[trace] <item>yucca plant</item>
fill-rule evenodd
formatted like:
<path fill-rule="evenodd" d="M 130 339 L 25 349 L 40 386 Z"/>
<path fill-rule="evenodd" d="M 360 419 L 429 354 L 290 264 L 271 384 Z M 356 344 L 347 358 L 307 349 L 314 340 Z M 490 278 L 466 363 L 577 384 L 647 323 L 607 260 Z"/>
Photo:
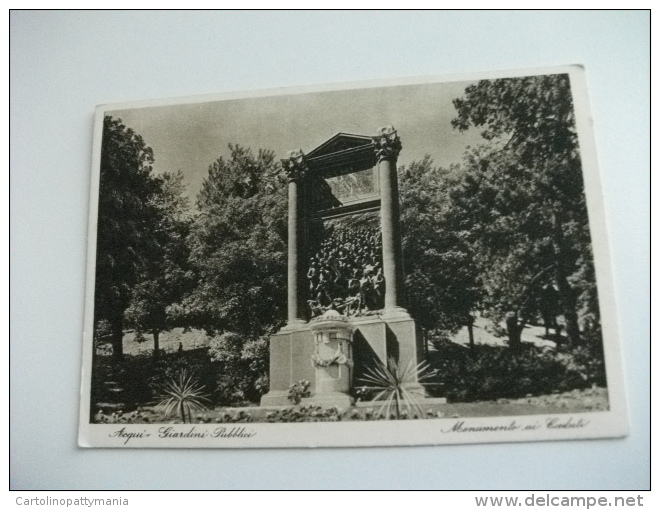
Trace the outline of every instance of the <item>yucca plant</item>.
<path fill-rule="evenodd" d="M 436 375 L 435 370 L 430 370 L 427 362 L 416 364 L 411 360 L 405 368 L 401 369 L 394 357 L 388 357 L 386 367 L 379 359 L 375 367 L 368 367 L 365 374 L 358 380 L 367 384 L 357 388 L 378 392 L 373 401 L 384 401 L 379 413 L 384 414 L 386 419 L 390 419 L 392 407 L 394 407 L 396 419 L 401 419 L 401 408 L 405 406 L 411 411 L 416 413 L 420 418 L 424 415 L 419 401 L 425 397 L 424 387 L 433 384 L 429 381 Z"/>
<path fill-rule="evenodd" d="M 183 423 L 186 423 L 186 417 L 188 418 L 188 422 L 192 422 L 192 411 L 201 411 L 207 409 L 203 402 L 211 402 L 202 391 L 204 387 L 199 385 L 186 370 L 182 370 L 179 374 L 179 378 L 170 380 L 166 385 L 162 399 L 157 405 L 157 409 L 163 412 L 166 417 L 177 411 Z"/>

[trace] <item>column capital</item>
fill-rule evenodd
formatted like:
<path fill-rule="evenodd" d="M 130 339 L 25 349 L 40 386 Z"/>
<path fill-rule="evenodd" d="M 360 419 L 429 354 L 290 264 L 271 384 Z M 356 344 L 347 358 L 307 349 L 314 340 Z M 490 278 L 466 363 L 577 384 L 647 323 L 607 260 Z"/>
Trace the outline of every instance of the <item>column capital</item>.
<path fill-rule="evenodd" d="M 302 150 L 298 148 L 298 150 L 289 151 L 288 155 L 288 159 L 282 159 L 281 161 L 282 167 L 288 177 L 289 181 L 301 179 L 304 176 L 308 169 L 305 156 Z"/>
<path fill-rule="evenodd" d="M 377 161 L 388 160 L 395 162 L 402 147 L 400 139 L 395 128 L 391 125 L 381 128 L 376 136 L 372 137 L 377 158 Z"/>

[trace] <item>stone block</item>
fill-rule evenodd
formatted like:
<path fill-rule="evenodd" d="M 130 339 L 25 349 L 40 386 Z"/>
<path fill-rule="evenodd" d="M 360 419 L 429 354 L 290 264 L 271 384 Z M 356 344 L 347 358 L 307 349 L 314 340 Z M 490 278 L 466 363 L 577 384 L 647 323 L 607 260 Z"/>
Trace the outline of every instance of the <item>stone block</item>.
<path fill-rule="evenodd" d="M 352 346 L 354 366 L 353 373 L 353 387 L 366 385 L 361 379 L 368 367 L 373 366 L 376 359 L 386 365 L 388 356 L 394 357 L 403 369 L 411 362 L 415 365 L 423 361 L 423 338 L 414 320 L 408 316 L 399 317 L 366 316 L 350 318 L 350 324 L 355 327 Z M 316 376 L 315 369 L 311 361 L 314 350 L 314 342 L 313 333 L 307 324 L 297 329 L 279 332 L 271 337 L 270 352 L 270 392 L 262 397 L 261 406 L 291 405 L 287 397 L 290 386 L 299 380 L 309 380 L 312 396 L 316 393 Z M 327 403 L 314 401 L 318 404 L 341 407 L 351 405 L 352 399 L 346 395 L 337 394 L 336 398 L 329 398 Z"/>
<path fill-rule="evenodd" d="M 271 391 L 288 389 L 291 383 L 291 335 L 287 333 L 274 334 L 270 339 L 270 385 Z"/>
<path fill-rule="evenodd" d="M 388 331 L 390 338 L 391 349 L 398 349 L 397 358 L 400 367 L 406 367 L 411 360 L 415 365 L 419 363 L 424 359 L 423 352 L 423 339 L 420 331 L 415 322 L 412 318 L 403 318 L 401 319 L 392 319 L 386 320 Z"/>
<path fill-rule="evenodd" d="M 313 353 L 313 339 L 311 330 L 305 325 L 297 329 L 284 329 L 270 337 L 270 392 L 262 397 L 261 406 L 291 405 L 287 397 L 291 385 L 299 380 L 307 380 L 311 383 L 310 390 L 314 391 L 315 377 L 314 369 L 311 363 L 311 357 Z"/>
<path fill-rule="evenodd" d="M 311 361 L 314 350 L 313 334 L 309 327 L 305 327 L 291 333 L 291 377 L 289 386 L 294 383 L 300 380 L 306 380 L 310 382 L 310 390 L 314 393 L 315 387 L 315 370 Z"/>

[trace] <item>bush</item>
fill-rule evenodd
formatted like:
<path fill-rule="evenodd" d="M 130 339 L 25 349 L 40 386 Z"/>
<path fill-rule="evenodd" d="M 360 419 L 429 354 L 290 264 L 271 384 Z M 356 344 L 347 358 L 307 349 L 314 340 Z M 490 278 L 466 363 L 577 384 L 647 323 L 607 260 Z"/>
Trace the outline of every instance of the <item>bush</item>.
<path fill-rule="evenodd" d="M 161 396 L 161 400 L 158 404 L 156 409 L 164 413 L 166 417 L 178 413 L 183 423 L 191 422 L 193 418 L 192 413 L 202 411 L 207 409 L 206 404 L 209 400 L 203 392 L 204 387 L 199 384 L 184 368 L 179 374 L 178 378 L 170 380 L 166 385 Z"/>
<path fill-rule="evenodd" d="M 123 362 L 117 363 L 109 356 L 95 355 L 92 376 L 92 406 L 89 417 L 94 419 L 95 413 L 102 407 L 111 407 L 129 410 L 139 405 L 153 404 L 169 381 L 177 378 L 183 370 L 197 381 L 213 405 L 243 405 L 250 402 L 256 402 L 269 390 L 268 367 L 268 338 L 262 337 L 247 340 L 233 333 L 227 333 L 212 340 L 210 347 L 173 353 L 163 353 L 155 358 L 151 353 L 135 356 L 126 356 Z"/>
<path fill-rule="evenodd" d="M 378 410 L 370 408 L 352 408 L 342 411 L 335 407 L 325 408 L 319 405 L 309 405 L 286 408 L 279 410 L 268 412 L 266 416 L 266 421 L 270 423 L 330 422 L 351 421 L 378 421 L 388 419 L 396 419 L 396 415 L 392 414 L 388 417 Z M 406 409 L 401 412 L 400 419 L 430 419 L 442 416 L 431 409 L 423 410 L 419 413 Z"/>
<path fill-rule="evenodd" d="M 157 358 L 150 360 L 154 356 L 148 356 L 143 366 L 150 375 L 148 383 L 152 398 L 159 396 L 169 381 L 178 379 L 180 374 L 184 372 L 197 381 L 212 402 L 217 389 L 217 372 L 208 355 L 207 349 L 203 348 L 196 350 L 179 353 L 163 354 Z M 149 370 L 150 365 L 153 369 Z"/>
<path fill-rule="evenodd" d="M 268 391 L 268 376 L 269 350 L 268 337 L 247 338 L 232 332 L 228 332 L 212 339 L 209 348 L 209 356 L 217 375 L 216 380 L 216 391 L 213 400 L 220 405 L 236 405 L 248 402 L 258 402 L 261 396 Z"/>
<path fill-rule="evenodd" d="M 560 349 L 542 348 L 525 344 L 518 350 L 513 350 L 507 347 L 484 345 L 477 345 L 472 349 L 447 341 L 439 341 L 435 344 L 437 351 L 431 354 L 431 365 L 438 371 L 438 381 L 443 390 L 443 395 L 451 402 L 468 402 L 488 400 L 519 398 L 531 395 L 535 396 L 590 387 L 594 385 L 606 387 L 602 350 L 596 348 L 597 342 L 573 349 Z"/>
<path fill-rule="evenodd" d="M 297 405 L 301 402 L 302 398 L 310 397 L 311 394 L 310 389 L 310 382 L 306 380 L 299 380 L 299 381 L 291 385 L 288 393 L 287 397 L 292 403 Z"/>

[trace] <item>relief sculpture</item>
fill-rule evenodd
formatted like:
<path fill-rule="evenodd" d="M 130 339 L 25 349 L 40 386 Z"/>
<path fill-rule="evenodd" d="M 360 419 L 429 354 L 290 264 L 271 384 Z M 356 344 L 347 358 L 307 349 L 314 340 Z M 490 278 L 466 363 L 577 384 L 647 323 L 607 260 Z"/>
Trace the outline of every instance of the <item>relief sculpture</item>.
<path fill-rule="evenodd" d="M 327 221 L 319 227 L 317 249 L 310 257 L 307 278 L 309 293 L 308 304 L 312 317 L 320 315 L 331 308 L 347 316 L 365 315 L 383 309 L 385 286 L 382 265 L 381 236 L 376 215 L 362 219 L 376 221 L 363 221 L 357 224 L 346 220 Z"/>

